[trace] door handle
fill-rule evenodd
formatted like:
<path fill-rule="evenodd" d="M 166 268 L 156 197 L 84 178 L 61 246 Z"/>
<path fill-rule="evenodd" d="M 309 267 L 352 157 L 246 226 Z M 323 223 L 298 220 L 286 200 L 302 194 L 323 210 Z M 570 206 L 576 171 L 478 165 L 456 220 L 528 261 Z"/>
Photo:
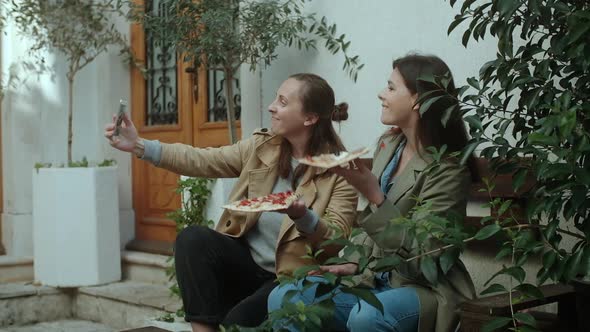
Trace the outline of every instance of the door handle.
<path fill-rule="evenodd" d="M 190 74 L 191 75 L 192 87 L 193 98 L 195 103 L 197 103 L 199 99 L 199 81 L 198 68 L 196 67 L 186 67 L 185 72 Z"/>

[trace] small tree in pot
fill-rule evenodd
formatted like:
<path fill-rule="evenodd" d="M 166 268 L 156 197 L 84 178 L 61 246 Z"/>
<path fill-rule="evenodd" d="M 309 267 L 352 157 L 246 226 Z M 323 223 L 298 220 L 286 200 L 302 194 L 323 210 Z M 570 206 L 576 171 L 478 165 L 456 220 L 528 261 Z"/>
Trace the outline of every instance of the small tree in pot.
<path fill-rule="evenodd" d="M 129 54 L 129 49 L 125 38 L 110 21 L 111 15 L 122 15 L 122 5 L 120 0 L 97 1 L 93 0 L 52 0 L 48 1 L 28 0 L 14 2 L 11 13 L 19 30 L 34 42 L 30 50 L 34 52 L 55 50 L 65 57 L 67 64 L 66 78 L 68 82 L 68 130 L 67 159 L 68 165 L 72 164 L 74 82 L 77 74 L 100 55 L 106 52 L 110 46 L 120 47 L 122 54 Z"/>
<path fill-rule="evenodd" d="M 41 51 L 54 52 L 63 56 L 66 62 L 65 77 L 68 83 L 67 96 L 67 168 L 51 168 L 39 163 L 33 173 L 33 229 L 35 265 L 35 278 L 42 283 L 54 286 L 71 287 L 100 284 L 119 280 L 121 275 L 120 269 L 118 179 L 116 167 L 90 167 L 86 158 L 78 162 L 72 160 L 74 91 L 77 74 L 112 46 L 120 48 L 122 53 L 127 54 L 128 47 L 124 37 L 111 22 L 112 17 L 122 14 L 120 0 L 53 0 L 49 1 L 24 0 L 13 2 L 9 13 L 13 17 L 18 30 L 32 42 L 31 53 L 44 57 Z M 113 162 L 107 161 L 96 166 L 110 166 Z"/>

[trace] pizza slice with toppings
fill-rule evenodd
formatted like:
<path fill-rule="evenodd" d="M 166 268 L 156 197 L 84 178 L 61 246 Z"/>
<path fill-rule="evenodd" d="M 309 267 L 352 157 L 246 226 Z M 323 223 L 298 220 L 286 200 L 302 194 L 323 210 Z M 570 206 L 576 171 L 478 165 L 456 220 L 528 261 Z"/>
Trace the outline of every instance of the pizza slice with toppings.
<path fill-rule="evenodd" d="M 249 212 L 253 212 L 274 211 L 288 208 L 288 207 L 301 196 L 291 191 L 286 192 L 274 193 L 265 196 L 254 198 L 245 199 L 224 205 L 223 208 L 224 208 L 236 211 Z"/>
<path fill-rule="evenodd" d="M 316 167 L 323 168 L 330 168 L 342 165 L 344 165 L 353 160 L 356 159 L 370 151 L 370 149 L 366 147 L 358 149 L 349 152 L 343 151 L 338 154 L 323 154 L 315 156 L 308 156 L 304 158 L 298 160 L 300 163 Z"/>

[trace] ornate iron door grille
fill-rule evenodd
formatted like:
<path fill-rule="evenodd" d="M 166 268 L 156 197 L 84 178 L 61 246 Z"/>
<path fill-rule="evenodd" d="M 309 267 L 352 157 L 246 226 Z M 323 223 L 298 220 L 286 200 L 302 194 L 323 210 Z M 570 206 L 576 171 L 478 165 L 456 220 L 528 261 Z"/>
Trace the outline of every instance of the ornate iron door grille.
<path fill-rule="evenodd" d="M 225 88 L 225 79 L 223 71 L 219 70 L 208 70 L 208 87 L 209 101 L 207 122 L 220 122 L 227 121 L 227 104 Z M 240 89 L 239 74 L 235 74 L 233 82 L 233 86 L 234 96 L 233 96 L 235 115 L 236 120 L 240 120 L 241 110 L 241 96 Z"/>
<path fill-rule="evenodd" d="M 177 58 L 175 50 L 171 44 L 155 40 L 151 34 L 146 33 L 146 53 L 148 77 L 147 82 L 147 92 L 146 125 L 150 126 L 159 125 L 169 125 L 178 124 L 178 92 L 177 83 L 178 79 L 177 72 Z M 158 0 L 146 1 L 146 11 L 153 13 L 155 15 L 162 16 L 166 15 L 167 11 L 166 5 Z"/>

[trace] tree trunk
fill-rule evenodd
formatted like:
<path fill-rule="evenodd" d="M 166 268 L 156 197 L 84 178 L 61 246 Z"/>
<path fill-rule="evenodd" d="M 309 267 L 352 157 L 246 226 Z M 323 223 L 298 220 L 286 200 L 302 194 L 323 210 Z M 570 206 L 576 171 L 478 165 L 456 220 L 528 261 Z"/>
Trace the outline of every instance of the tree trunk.
<path fill-rule="evenodd" d="M 72 162 L 72 151 L 73 131 L 72 117 L 73 111 L 73 86 L 74 82 L 73 78 L 68 77 L 68 140 L 67 159 L 68 167 Z"/>
<path fill-rule="evenodd" d="M 235 109 L 233 97 L 233 73 L 234 75 L 232 68 L 224 68 L 225 84 L 226 95 L 227 105 L 227 114 L 230 144 L 237 143 L 237 138 L 235 120 Z"/>

